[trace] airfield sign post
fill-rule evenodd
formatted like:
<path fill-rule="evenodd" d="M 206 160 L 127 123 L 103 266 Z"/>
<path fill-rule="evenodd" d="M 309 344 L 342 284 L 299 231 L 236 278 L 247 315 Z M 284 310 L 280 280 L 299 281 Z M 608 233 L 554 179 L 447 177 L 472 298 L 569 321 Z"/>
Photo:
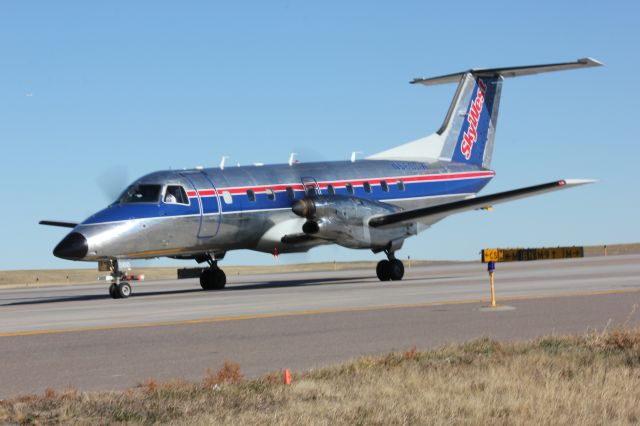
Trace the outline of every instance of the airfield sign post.
<path fill-rule="evenodd" d="M 495 296 L 494 280 L 495 262 L 491 261 L 487 263 L 489 276 L 490 280 L 491 296 L 491 307 L 496 307 Z"/>
<path fill-rule="evenodd" d="M 584 247 L 572 247 L 538 248 L 530 248 L 502 249 L 498 248 L 492 249 L 485 249 L 481 251 L 481 261 L 487 264 L 487 268 L 489 273 L 491 293 L 491 307 L 496 308 L 494 282 L 495 262 L 502 262 L 525 261 L 576 258 L 580 258 L 584 257 Z"/>

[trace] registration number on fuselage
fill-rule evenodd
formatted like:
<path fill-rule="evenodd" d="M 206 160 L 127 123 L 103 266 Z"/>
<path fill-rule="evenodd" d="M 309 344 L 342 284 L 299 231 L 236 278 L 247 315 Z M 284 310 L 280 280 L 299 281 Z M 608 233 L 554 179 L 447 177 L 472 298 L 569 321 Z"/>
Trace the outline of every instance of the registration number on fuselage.
<path fill-rule="evenodd" d="M 423 163 L 413 162 L 399 162 L 395 161 L 397 162 L 392 162 L 392 166 L 394 169 L 401 170 L 427 170 L 427 165 Z"/>

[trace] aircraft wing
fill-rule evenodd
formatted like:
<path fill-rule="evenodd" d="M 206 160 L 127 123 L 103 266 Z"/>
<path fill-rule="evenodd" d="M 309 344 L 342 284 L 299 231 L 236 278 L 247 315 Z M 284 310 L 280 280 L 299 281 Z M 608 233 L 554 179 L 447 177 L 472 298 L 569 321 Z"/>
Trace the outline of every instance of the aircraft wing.
<path fill-rule="evenodd" d="M 414 222 L 421 219 L 429 219 L 429 221 L 436 221 L 452 214 L 476 209 L 489 207 L 494 204 L 505 202 L 558 190 L 595 182 L 594 180 L 571 179 L 567 179 L 547 183 L 473 198 L 427 207 L 393 213 L 381 216 L 374 217 L 369 220 L 369 226 L 374 228 Z"/>

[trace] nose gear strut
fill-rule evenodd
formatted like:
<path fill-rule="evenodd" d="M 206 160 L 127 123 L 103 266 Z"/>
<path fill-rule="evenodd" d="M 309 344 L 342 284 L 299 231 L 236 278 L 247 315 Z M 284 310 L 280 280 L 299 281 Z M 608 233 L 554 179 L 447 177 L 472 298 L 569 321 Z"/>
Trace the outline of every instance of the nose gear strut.
<path fill-rule="evenodd" d="M 119 270 L 118 261 L 113 259 L 110 263 L 109 267 L 111 271 L 111 275 L 115 281 L 109 286 L 109 295 L 114 299 L 124 299 L 130 296 L 132 291 L 129 283 L 121 280 L 125 275 L 124 273 Z"/>

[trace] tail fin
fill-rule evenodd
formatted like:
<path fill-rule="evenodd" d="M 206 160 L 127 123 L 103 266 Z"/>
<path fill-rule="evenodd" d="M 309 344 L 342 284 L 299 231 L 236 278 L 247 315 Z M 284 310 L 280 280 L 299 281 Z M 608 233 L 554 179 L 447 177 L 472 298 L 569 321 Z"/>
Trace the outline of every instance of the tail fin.
<path fill-rule="evenodd" d="M 488 168 L 490 164 L 498 115 L 503 78 L 522 76 L 532 74 L 603 65 L 599 62 L 588 57 L 575 62 L 506 68 L 482 69 L 474 69 L 459 73 L 425 79 L 414 79 L 411 84 L 435 85 L 459 81 L 459 85 L 442 126 L 436 133 L 421 139 L 372 155 L 366 159 L 387 159 L 431 162 L 440 160 L 478 165 Z"/>
<path fill-rule="evenodd" d="M 490 164 L 498 115 L 500 97 L 503 78 L 499 75 L 494 75 L 482 77 L 467 71 L 461 78 L 458 91 L 459 95 L 453 100 L 447 118 L 438 132 L 444 140 L 439 159 L 449 161 L 479 165 L 487 168 Z"/>

